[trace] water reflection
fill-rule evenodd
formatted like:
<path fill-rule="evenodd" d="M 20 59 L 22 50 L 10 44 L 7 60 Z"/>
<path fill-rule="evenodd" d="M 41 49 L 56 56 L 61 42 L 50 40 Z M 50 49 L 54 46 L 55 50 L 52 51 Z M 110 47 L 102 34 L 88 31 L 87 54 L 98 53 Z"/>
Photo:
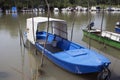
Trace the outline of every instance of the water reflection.
<path fill-rule="evenodd" d="M 12 13 L 12 17 L 15 18 L 19 17 L 18 16 L 18 13 Z"/>
<path fill-rule="evenodd" d="M 115 57 L 119 59 L 120 59 L 119 49 L 106 45 L 105 44 L 92 39 L 91 40 L 91 44 L 92 42 L 91 46 L 98 49 L 98 50 L 110 55 Z M 89 38 L 85 36 L 81 39 L 87 43 L 89 43 Z M 113 52 L 114 50 L 114 54 Z M 86 44 L 86 46 L 87 46 L 87 45 Z"/>
<path fill-rule="evenodd" d="M 0 18 L 2 16 L 2 12 L 0 12 Z"/>
<path fill-rule="evenodd" d="M 2 24 L 0 26 L 2 29 L 0 29 L 0 30 L 5 30 L 6 32 L 9 32 L 12 35 L 17 37 L 18 35 L 17 34 L 18 31 L 17 31 L 18 22 L 17 22 L 17 19 L 13 19 L 11 15 L 7 15 L 6 16 L 4 15 L 5 16 L 0 19 L 0 23 Z M 4 18 L 4 19 L 3 19 Z M 9 26 L 9 27 L 8 26 Z M 13 32 L 14 32 L 14 33 Z"/>

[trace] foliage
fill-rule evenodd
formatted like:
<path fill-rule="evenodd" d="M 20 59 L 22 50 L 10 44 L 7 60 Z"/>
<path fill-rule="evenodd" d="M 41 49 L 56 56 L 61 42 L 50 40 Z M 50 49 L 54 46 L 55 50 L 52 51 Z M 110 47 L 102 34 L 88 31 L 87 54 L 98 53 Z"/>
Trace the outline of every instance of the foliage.
<path fill-rule="evenodd" d="M 49 3 L 51 7 L 58 7 L 59 8 L 71 6 L 78 6 L 76 5 L 83 6 L 88 7 L 88 6 L 103 5 L 119 5 L 120 4 L 120 0 L 48 0 Z M 38 6 L 42 5 L 46 6 L 45 0 L 0 0 L 0 7 L 9 8 L 12 6 L 16 6 L 20 8 L 27 7 L 29 8 L 33 6 L 34 7 L 40 7 Z"/>

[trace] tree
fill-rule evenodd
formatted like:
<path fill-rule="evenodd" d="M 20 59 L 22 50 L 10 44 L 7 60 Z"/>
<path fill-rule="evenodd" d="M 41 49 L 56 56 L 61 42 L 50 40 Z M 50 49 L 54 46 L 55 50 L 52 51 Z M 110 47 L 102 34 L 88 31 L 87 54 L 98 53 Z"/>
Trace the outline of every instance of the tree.
<path fill-rule="evenodd" d="M 90 6 L 88 7 L 99 5 L 104 5 L 102 4 L 107 5 L 118 5 L 119 7 L 120 1 L 120 0 L 48 0 L 48 1 L 50 5 L 50 7 L 56 7 L 61 8 L 71 6 L 76 6 L 80 5 L 79 6 L 87 7 Z M 18 8 L 29 7 L 33 7 L 31 6 L 35 7 L 39 7 L 41 5 L 46 6 L 45 0 L 0 0 L 0 7 L 3 7 L 7 9 L 11 8 L 13 6 L 17 6 Z"/>

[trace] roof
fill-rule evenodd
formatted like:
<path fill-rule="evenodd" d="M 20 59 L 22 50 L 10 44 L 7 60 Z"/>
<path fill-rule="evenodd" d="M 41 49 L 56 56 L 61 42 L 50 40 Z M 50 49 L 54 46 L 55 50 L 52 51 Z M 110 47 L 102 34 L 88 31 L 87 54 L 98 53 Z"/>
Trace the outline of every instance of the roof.
<path fill-rule="evenodd" d="M 26 25 L 27 30 L 29 30 L 29 32 L 27 33 L 27 37 L 29 41 L 31 41 L 34 44 L 35 43 L 35 39 L 36 39 L 36 31 L 37 31 L 38 26 L 40 23 L 48 22 L 48 17 L 33 17 L 33 18 L 29 18 L 27 19 L 27 24 Z M 65 24 L 65 26 L 66 26 L 66 21 L 60 19 L 49 18 L 49 22 L 59 22 L 63 24 Z M 65 28 L 60 28 L 60 30 Z M 65 30 L 66 30 L 66 27 Z M 58 26 L 59 27 L 59 26 Z M 59 29 L 59 28 L 58 29 Z"/>
<path fill-rule="evenodd" d="M 32 21 L 30 20 L 34 19 L 34 22 L 38 22 L 36 23 L 43 22 L 47 22 L 48 21 L 48 17 L 35 17 L 33 18 L 29 18 L 26 20 L 30 21 L 28 20 Z M 59 19 L 49 18 L 49 21 L 59 21 L 66 22 L 63 20 Z"/>

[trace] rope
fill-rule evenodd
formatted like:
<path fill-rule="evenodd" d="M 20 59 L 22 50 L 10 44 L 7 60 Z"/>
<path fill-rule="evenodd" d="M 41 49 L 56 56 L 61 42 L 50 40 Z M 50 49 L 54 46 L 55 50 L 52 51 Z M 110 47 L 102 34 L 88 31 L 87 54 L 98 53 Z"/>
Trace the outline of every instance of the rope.
<path fill-rule="evenodd" d="M 98 74 L 97 79 L 98 80 L 110 80 L 111 75 L 111 71 L 106 67 L 104 67 L 102 71 Z"/>

